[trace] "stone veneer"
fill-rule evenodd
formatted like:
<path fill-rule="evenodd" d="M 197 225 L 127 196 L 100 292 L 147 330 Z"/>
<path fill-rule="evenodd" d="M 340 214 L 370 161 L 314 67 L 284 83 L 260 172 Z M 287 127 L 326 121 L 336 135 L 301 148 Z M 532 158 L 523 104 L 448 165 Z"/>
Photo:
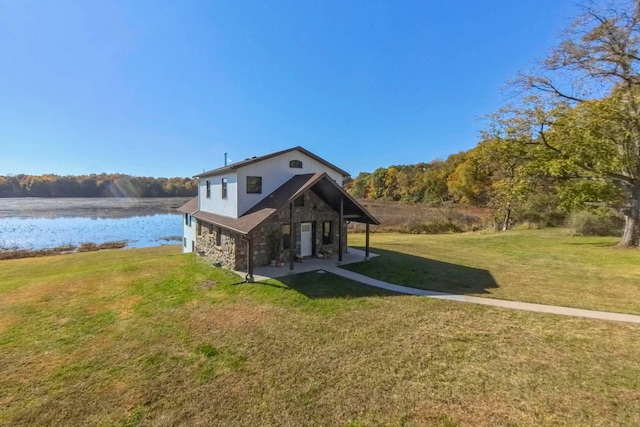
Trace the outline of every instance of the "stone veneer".
<path fill-rule="evenodd" d="M 247 266 L 247 241 L 238 233 L 210 224 L 198 220 L 196 240 L 196 250 L 198 254 L 204 257 L 213 263 L 219 264 L 226 268 L 234 270 L 246 270 Z M 220 245 L 217 245 L 217 235 L 220 231 Z"/>
<path fill-rule="evenodd" d="M 337 257 L 338 247 L 338 237 L 339 213 L 335 211 L 311 190 L 300 196 L 304 198 L 304 206 L 293 206 L 293 219 L 295 231 L 295 255 L 300 253 L 301 222 L 310 222 L 314 224 L 315 232 L 313 238 L 314 257 L 319 252 L 331 251 Z M 233 270 L 246 271 L 247 267 L 247 254 L 248 246 L 247 241 L 241 234 L 198 220 L 196 240 L 196 251 L 211 262 Z M 269 220 L 253 232 L 254 252 L 254 266 L 268 265 L 272 259 L 279 259 L 286 263 L 289 262 L 290 249 L 281 249 L 283 240 L 282 229 L 284 225 L 289 225 L 289 204 L 278 210 Z M 326 221 L 331 221 L 332 243 L 322 245 L 322 223 Z M 221 232 L 220 245 L 216 245 L 217 232 Z M 342 237 L 346 247 L 346 235 Z"/>
<path fill-rule="evenodd" d="M 335 211 L 310 189 L 300 197 L 304 197 L 304 206 L 293 206 L 293 219 L 295 231 L 295 246 L 294 253 L 299 255 L 300 251 L 301 222 L 310 222 L 314 224 L 315 232 L 313 239 L 314 255 L 320 252 L 329 250 L 337 255 L 338 250 L 338 235 L 339 213 Z M 269 264 L 270 260 L 279 258 L 285 262 L 289 262 L 290 249 L 281 249 L 281 257 L 277 256 L 276 246 L 283 247 L 275 242 L 283 242 L 282 227 L 290 224 L 289 213 L 289 206 L 287 205 L 278 210 L 270 219 L 254 232 L 254 262 L 256 266 Z M 332 225 L 331 231 L 333 235 L 331 244 L 322 244 L 322 223 L 326 221 L 330 221 Z"/>

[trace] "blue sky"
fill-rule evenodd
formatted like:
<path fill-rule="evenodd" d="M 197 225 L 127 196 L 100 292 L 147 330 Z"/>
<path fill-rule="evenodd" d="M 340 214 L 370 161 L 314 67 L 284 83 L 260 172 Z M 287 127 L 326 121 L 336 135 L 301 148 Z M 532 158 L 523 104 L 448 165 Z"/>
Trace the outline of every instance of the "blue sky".
<path fill-rule="evenodd" d="M 383 166 L 431 161 L 476 146 L 482 115 L 495 111 L 509 99 L 500 89 L 520 70 L 530 68 L 549 51 L 577 11 L 574 1 L 557 0 L 345 1 L 99 1 L 15 1 L 0 1 L 0 174 L 74 174 L 116 172 L 150 176 L 187 176 L 222 165 L 225 151 L 233 161 L 301 145 L 355 175 Z"/>

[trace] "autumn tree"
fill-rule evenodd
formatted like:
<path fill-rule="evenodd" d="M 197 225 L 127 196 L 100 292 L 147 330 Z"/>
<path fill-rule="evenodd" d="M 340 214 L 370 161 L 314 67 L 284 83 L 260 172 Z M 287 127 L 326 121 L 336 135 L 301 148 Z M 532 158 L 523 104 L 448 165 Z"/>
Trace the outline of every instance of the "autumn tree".
<path fill-rule="evenodd" d="M 526 92 L 525 104 L 528 110 L 525 116 L 531 119 L 532 133 L 531 142 L 545 148 L 548 154 L 549 168 L 560 174 L 574 174 L 588 180 L 603 180 L 619 189 L 625 198 L 619 210 L 625 216 L 625 225 L 620 247 L 640 246 L 640 0 L 614 2 L 608 9 L 588 6 L 563 35 L 563 40 L 540 65 L 538 72 L 520 75 L 516 83 Z"/>

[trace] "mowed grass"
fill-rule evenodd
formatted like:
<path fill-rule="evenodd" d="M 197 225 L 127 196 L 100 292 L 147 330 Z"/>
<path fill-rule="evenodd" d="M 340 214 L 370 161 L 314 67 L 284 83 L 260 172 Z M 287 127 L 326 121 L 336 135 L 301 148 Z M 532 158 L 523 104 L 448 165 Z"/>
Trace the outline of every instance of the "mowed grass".
<path fill-rule="evenodd" d="M 0 425 L 243 425 L 278 426 L 323 425 L 333 426 L 402 425 L 640 425 L 640 325 L 556 316 L 399 295 L 363 286 L 329 274 L 310 273 L 257 284 L 240 283 L 239 277 L 179 253 L 179 246 L 159 248 L 105 251 L 0 262 Z"/>
<path fill-rule="evenodd" d="M 344 266 L 348 269 L 389 282 L 424 289 L 512 300 L 590 309 L 640 314 L 640 250 L 617 248 L 618 238 L 571 236 L 563 229 L 545 229 L 490 233 L 486 232 L 438 235 L 379 234 L 371 235 L 372 251 L 383 255 L 368 262 Z M 349 245 L 364 246 L 364 234 L 350 234 Z"/>

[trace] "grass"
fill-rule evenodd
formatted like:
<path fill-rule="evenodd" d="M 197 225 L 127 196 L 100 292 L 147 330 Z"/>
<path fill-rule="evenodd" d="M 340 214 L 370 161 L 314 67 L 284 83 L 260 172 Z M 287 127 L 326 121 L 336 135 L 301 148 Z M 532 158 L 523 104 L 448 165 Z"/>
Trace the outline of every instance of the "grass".
<path fill-rule="evenodd" d="M 584 237 L 570 236 L 561 229 L 513 231 L 502 233 L 475 233 L 439 235 L 375 234 L 371 237 L 372 251 L 383 256 L 364 263 L 349 265 L 345 268 L 392 283 L 432 290 L 504 299 L 590 309 L 640 314 L 640 250 L 616 248 L 617 239 L 606 237 Z M 350 245 L 364 246 L 364 235 L 354 234 L 349 235 Z"/>
<path fill-rule="evenodd" d="M 293 425 L 365 426 L 370 425 L 636 425 L 640 424 L 639 325 L 563 317 L 398 295 L 366 287 L 329 274 L 310 273 L 257 284 L 240 284 L 239 277 L 179 253 L 177 246 L 93 252 L 0 262 L 0 425 Z"/>

